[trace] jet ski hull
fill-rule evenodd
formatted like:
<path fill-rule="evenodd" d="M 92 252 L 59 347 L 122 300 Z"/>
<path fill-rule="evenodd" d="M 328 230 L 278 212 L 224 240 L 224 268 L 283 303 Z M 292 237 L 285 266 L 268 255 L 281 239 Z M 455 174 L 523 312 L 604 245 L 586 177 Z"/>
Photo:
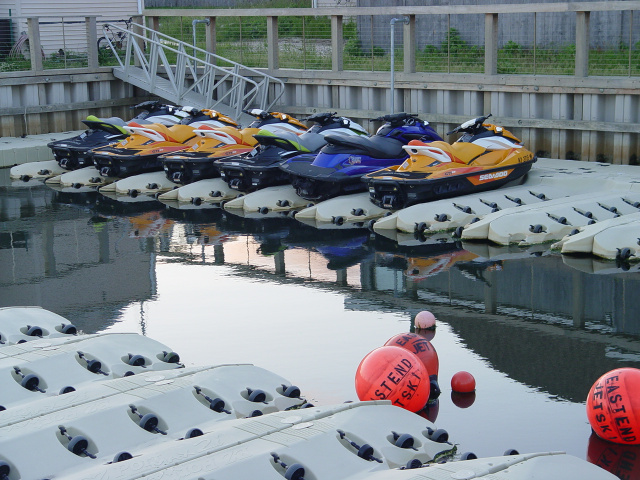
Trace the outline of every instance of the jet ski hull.
<path fill-rule="evenodd" d="M 162 160 L 163 168 L 168 179 L 180 184 L 185 185 L 204 179 L 211 178 L 216 178 L 220 176 L 219 168 L 212 162 L 208 153 L 184 152 L 179 156 L 171 156 L 171 158 L 163 157 Z"/>
<path fill-rule="evenodd" d="M 163 156 L 161 159 L 165 173 L 168 179 L 178 184 L 185 185 L 201 180 L 220 177 L 220 170 L 219 165 L 215 163 L 216 160 L 229 158 L 248 153 L 255 148 L 251 146 L 237 146 L 237 148 L 223 150 L 221 149 L 217 152 L 206 151 L 202 152 L 183 151 L 178 155 L 173 155 Z"/>
<path fill-rule="evenodd" d="M 128 149 L 109 147 L 102 148 L 99 152 L 93 152 L 92 156 L 94 164 L 102 176 L 109 176 L 122 178 L 148 172 L 159 171 L 163 169 L 162 161 L 159 158 L 160 155 L 183 150 L 189 147 L 189 145 L 178 145 L 180 146 L 163 147 L 155 148 L 151 150 L 144 150 Z"/>
<path fill-rule="evenodd" d="M 223 177 L 231 188 L 249 193 L 263 188 L 285 184 L 289 182 L 289 176 L 279 168 L 278 164 L 267 165 L 263 166 L 255 165 L 242 165 L 241 163 L 233 162 L 238 164 L 232 165 L 226 164 L 220 169 Z"/>
<path fill-rule="evenodd" d="M 86 132 L 72 139 L 50 142 L 47 146 L 51 149 L 55 159 L 61 167 L 67 170 L 74 170 L 93 165 L 93 161 L 90 149 L 101 147 L 113 142 L 126 138 L 126 134 L 116 135 L 100 130 Z"/>
<path fill-rule="evenodd" d="M 524 180 L 524 176 L 528 173 L 538 158 L 534 157 L 529 161 L 493 168 L 489 168 L 456 175 L 452 175 L 434 179 L 430 179 L 428 173 L 418 172 L 397 172 L 393 170 L 382 170 L 371 176 L 363 177 L 363 181 L 368 185 L 370 200 L 377 206 L 382 208 L 396 210 L 408 207 L 415 204 L 500 188 L 505 185 Z"/>
<path fill-rule="evenodd" d="M 313 158 L 297 157 L 282 165 L 281 169 L 289 174 L 291 183 L 295 189 L 297 194 L 306 200 L 318 202 L 341 195 L 366 191 L 367 187 L 362 181 L 362 176 L 402 162 L 404 158 L 396 159 L 379 159 L 345 154 L 341 154 L 333 157 L 338 159 L 337 163 L 340 167 L 325 167 L 312 164 Z"/>

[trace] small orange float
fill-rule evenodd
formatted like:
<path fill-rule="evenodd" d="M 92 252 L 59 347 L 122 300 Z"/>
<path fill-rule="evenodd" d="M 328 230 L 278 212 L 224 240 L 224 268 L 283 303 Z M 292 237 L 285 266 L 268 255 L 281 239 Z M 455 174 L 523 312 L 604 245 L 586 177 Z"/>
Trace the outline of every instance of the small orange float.
<path fill-rule="evenodd" d="M 470 393 L 475 391 L 476 384 L 475 379 L 471 373 L 464 371 L 460 371 L 453 375 L 451 382 L 451 386 L 453 391 L 459 393 Z"/>

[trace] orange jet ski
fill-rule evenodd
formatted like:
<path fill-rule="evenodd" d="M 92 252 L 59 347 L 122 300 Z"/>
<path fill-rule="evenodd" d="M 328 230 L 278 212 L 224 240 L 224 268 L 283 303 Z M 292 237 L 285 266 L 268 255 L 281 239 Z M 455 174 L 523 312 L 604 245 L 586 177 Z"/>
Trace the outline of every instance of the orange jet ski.
<path fill-rule="evenodd" d="M 520 140 L 503 127 L 484 123 L 491 114 L 464 122 L 447 134 L 462 133 L 461 137 L 453 144 L 442 141 L 425 142 L 413 140 L 403 147 L 411 156 L 404 163 L 365 175 L 362 180 L 368 184 L 371 202 L 382 208 L 397 210 L 412 205 L 438 199 L 468 194 L 497 188 L 517 180 L 522 181 L 524 176 L 536 161 L 537 157 L 523 146 Z"/>
<path fill-rule="evenodd" d="M 274 132 L 287 131 L 299 134 L 304 133 L 308 128 L 298 120 L 286 114 L 278 112 L 269 112 L 259 109 L 244 111 L 257 119 L 241 130 L 233 129 L 229 127 L 221 128 L 215 128 L 208 126 L 203 126 L 193 131 L 201 138 L 189 148 L 179 152 L 162 155 L 160 159 L 167 177 L 171 181 L 184 185 L 203 179 L 220 177 L 220 169 L 216 161 L 224 158 L 233 157 L 252 152 L 259 143 L 253 136 L 262 129 Z"/>
<path fill-rule="evenodd" d="M 183 107 L 190 115 L 178 124 L 169 127 L 159 124 L 144 125 L 132 124 L 123 127 L 130 135 L 122 141 L 91 150 L 94 164 L 102 176 L 118 177 L 122 178 L 147 172 L 162 170 L 162 163 L 159 159 L 159 155 L 187 149 L 198 141 L 199 137 L 194 133 L 195 129 L 206 126 L 217 128 L 230 126 L 237 129 L 238 124 L 232 119 L 216 111 L 207 109 L 199 110 L 188 107 Z"/>

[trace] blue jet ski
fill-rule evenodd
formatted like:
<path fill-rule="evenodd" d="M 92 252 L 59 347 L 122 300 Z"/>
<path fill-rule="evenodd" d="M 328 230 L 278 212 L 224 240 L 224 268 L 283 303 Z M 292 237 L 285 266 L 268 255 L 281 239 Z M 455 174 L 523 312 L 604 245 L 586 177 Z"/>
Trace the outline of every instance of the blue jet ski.
<path fill-rule="evenodd" d="M 280 164 L 280 168 L 289 175 L 290 180 L 298 195 L 307 200 L 318 202 L 337 196 L 367 190 L 367 185 L 360 180 L 363 175 L 394 165 L 400 165 L 409 155 L 401 148 L 412 140 L 420 140 L 428 142 L 442 139 L 427 121 L 420 121 L 415 114 L 397 113 L 377 118 L 372 121 L 385 121 L 375 135 L 368 137 L 335 135 L 330 133 L 325 136 L 326 144 L 317 155 L 299 155 Z"/>

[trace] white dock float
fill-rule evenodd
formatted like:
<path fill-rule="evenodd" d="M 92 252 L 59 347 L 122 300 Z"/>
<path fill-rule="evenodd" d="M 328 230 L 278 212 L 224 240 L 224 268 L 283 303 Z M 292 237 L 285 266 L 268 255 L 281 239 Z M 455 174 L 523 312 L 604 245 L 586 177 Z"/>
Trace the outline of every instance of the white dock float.
<path fill-rule="evenodd" d="M 314 221 L 319 224 L 324 223 L 332 223 L 337 225 L 359 223 L 365 223 L 369 221 L 386 215 L 389 211 L 378 207 L 371 202 L 368 192 L 340 196 L 326 200 L 310 207 L 304 209 L 295 214 L 295 218 L 306 223 L 309 221 Z"/>
<path fill-rule="evenodd" d="M 40 307 L 32 306 L 26 306 L 24 307 L 6 307 L 0 308 L 0 345 L 21 344 L 28 341 L 45 338 L 68 337 L 77 333 L 76 327 L 63 317 Z M 0 350 L 0 356 L 6 351 Z"/>
<path fill-rule="evenodd" d="M 451 231 L 483 218 L 493 212 L 510 208 L 541 203 L 548 199 L 555 198 L 560 198 L 568 194 L 561 189 L 550 186 L 536 186 L 522 185 L 520 186 L 473 194 L 416 205 L 400 210 L 387 217 L 377 220 L 373 226 L 375 232 L 380 233 L 384 230 L 397 230 L 403 232 L 417 232 L 427 234 L 444 231 Z"/>
<path fill-rule="evenodd" d="M 59 176 L 50 179 L 45 183 L 50 183 L 59 184 L 62 188 L 69 187 L 77 188 L 84 187 L 101 187 L 118 180 L 116 177 L 104 177 L 100 175 L 98 170 L 93 165 L 72 171 L 68 171 Z"/>
<path fill-rule="evenodd" d="M 373 226 L 374 231 L 397 230 L 404 232 L 421 232 L 426 234 L 440 231 L 455 230 L 496 211 L 516 206 L 528 205 L 603 188 L 606 183 L 602 180 L 607 178 L 612 185 L 616 185 L 616 179 L 627 182 L 629 169 L 610 170 L 608 164 L 586 163 L 563 160 L 539 159 L 528 174 L 522 184 L 513 186 L 419 204 L 398 211 L 387 217 L 378 220 Z M 640 178 L 640 168 L 634 174 Z"/>
<path fill-rule="evenodd" d="M 179 188 L 177 184 L 167 179 L 166 175 L 163 171 L 145 173 L 117 180 L 110 184 L 101 187 L 101 192 L 114 192 L 119 195 L 124 195 L 135 196 L 140 195 L 157 196 L 161 194 Z"/>
<path fill-rule="evenodd" d="M 580 233 L 591 224 L 631 215 L 640 211 L 640 169 L 634 166 L 623 166 L 543 159 L 532 170 L 522 185 L 510 187 L 416 205 L 396 212 L 375 222 L 372 227 L 375 232 L 391 238 L 393 231 L 427 237 L 437 232 L 455 231 L 463 240 L 488 241 L 503 245 L 516 244 L 524 246 L 556 241 L 571 233 L 570 245 L 576 245 L 588 235 Z M 624 257 L 633 261 L 638 250 L 636 228 L 628 225 L 614 234 L 601 236 L 601 241 L 596 244 L 589 239 L 587 247 L 573 247 L 608 259 Z"/>
<path fill-rule="evenodd" d="M 196 206 L 207 203 L 222 203 L 233 199 L 244 193 L 230 188 L 225 180 L 219 178 L 201 180 L 169 191 L 158 196 L 158 200 L 163 201 L 176 201 L 182 203 L 190 203 Z"/>
<path fill-rule="evenodd" d="M 303 209 L 310 206 L 310 202 L 297 195 L 294 188 L 290 185 L 277 186 L 269 187 L 255 191 L 228 201 L 224 206 L 225 210 L 236 210 L 241 209 L 248 213 L 251 213 L 286 212 Z"/>
<path fill-rule="evenodd" d="M 10 168 L 10 178 L 15 180 L 44 179 L 60 175 L 68 171 L 59 166 L 58 162 L 55 160 L 43 160 L 45 161 L 32 162 L 16 165 Z"/>
<path fill-rule="evenodd" d="M 525 480 L 532 480 L 541 475 L 550 480 L 575 480 L 588 478 L 593 480 L 616 479 L 619 478 L 595 465 L 583 461 L 576 457 L 559 452 L 541 452 L 522 455 L 514 455 L 506 457 L 493 457 L 431 465 L 427 468 L 381 471 L 363 476 L 349 477 L 349 480 L 442 480 L 446 479 Z"/>
<path fill-rule="evenodd" d="M 536 204 L 502 210 L 487 215 L 482 219 L 465 227 L 462 233 L 462 240 L 487 240 L 502 245 L 514 244 L 527 245 L 559 240 L 566 235 L 584 226 L 614 217 L 638 212 L 638 209 L 631 204 L 640 201 L 640 190 L 636 193 L 629 193 L 622 195 L 605 191 L 565 197 Z"/>
<path fill-rule="evenodd" d="M 563 238 L 552 247 L 558 249 L 565 254 L 592 254 L 599 257 L 611 260 L 616 258 L 624 260 L 636 261 L 640 260 L 640 211 L 622 216 L 616 217 L 581 228 L 579 232 Z"/>
<path fill-rule="evenodd" d="M 53 337 L 59 326 L 70 325 L 63 317 L 37 307 L 10 307 L 0 309 L 0 329 L 6 337 L 0 345 L 0 474 L 7 480 L 53 478 L 77 479 L 104 478 L 124 480 L 174 478 L 186 479 L 257 478 L 268 480 L 322 480 L 395 479 L 490 478 L 504 470 L 518 480 L 534 480 L 542 472 L 546 478 L 612 480 L 616 478 L 595 465 L 560 452 L 529 453 L 454 462 L 455 444 L 449 441 L 448 434 L 429 421 L 386 400 L 314 406 L 306 402 L 299 388 L 280 376 L 250 364 L 184 367 L 177 354 L 161 343 L 135 333 L 117 333 L 84 335 L 69 331 Z M 27 325 L 31 333 L 19 339 Z"/>

